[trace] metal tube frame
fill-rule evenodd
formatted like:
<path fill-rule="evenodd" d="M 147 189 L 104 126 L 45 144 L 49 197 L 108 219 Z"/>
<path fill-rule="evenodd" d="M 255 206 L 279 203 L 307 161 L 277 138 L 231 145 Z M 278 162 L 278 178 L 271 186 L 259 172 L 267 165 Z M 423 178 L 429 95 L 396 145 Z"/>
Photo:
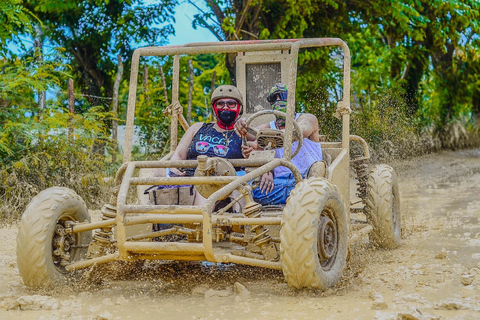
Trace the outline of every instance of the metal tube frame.
<path fill-rule="evenodd" d="M 281 224 L 281 219 L 277 217 L 249 218 L 229 218 L 212 215 L 216 201 L 230 194 L 239 187 L 279 166 L 284 166 L 290 169 L 298 183 L 302 178 L 300 172 L 290 161 L 291 153 L 285 151 L 283 159 L 275 159 L 271 161 L 229 160 L 235 166 L 259 167 L 247 174 L 239 177 L 196 177 L 188 179 L 188 184 L 206 183 L 224 185 L 220 189 L 212 194 L 203 207 L 187 206 L 144 206 L 127 204 L 127 195 L 130 187 L 136 185 L 163 184 L 179 185 L 186 184 L 185 178 L 134 178 L 136 169 L 147 168 L 197 167 L 197 160 L 173 161 L 168 160 L 176 148 L 178 139 L 179 104 L 178 95 L 180 55 L 187 55 L 207 53 L 230 53 L 260 51 L 291 50 L 290 73 L 288 84 L 290 93 L 287 100 L 286 132 L 293 131 L 293 118 L 295 110 L 295 100 L 298 53 L 301 48 L 311 48 L 327 46 L 340 46 L 344 53 L 344 76 L 343 109 L 339 110 L 342 116 L 343 129 L 342 134 L 342 148 L 348 151 L 349 145 L 350 83 L 350 52 L 345 42 L 337 38 L 319 38 L 311 39 L 240 41 L 203 43 L 180 46 L 148 47 L 135 50 L 132 57 L 123 163 L 116 175 L 116 183 L 119 187 L 117 201 L 117 214 L 115 220 L 117 228 L 117 241 L 118 253 L 102 257 L 75 263 L 67 266 L 67 271 L 86 267 L 90 265 L 121 259 L 130 260 L 140 257 L 146 258 L 170 256 L 186 260 L 199 259 L 214 262 L 229 262 L 245 264 L 281 270 L 281 262 L 273 262 L 227 254 L 222 250 L 213 251 L 213 226 L 218 223 L 236 225 L 263 224 Z M 141 56 L 165 56 L 174 55 L 171 112 L 171 142 L 169 155 L 160 161 L 130 162 L 131 158 L 133 130 L 139 63 Z M 126 230 L 127 225 L 146 223 L 154 223 L 176 222 L 191 223 L 198 222 L 203 223 L 203 243 L 155 243 L 127 241 Z M 73 230 L 87 230 L 113 224 L 111 221 L 82 226 L 76 225 Z M 284 146 L 287 150 L 291 149 L 293 137 L 287 134 Z"/>
<path fill-rule="evenodd" d="M 131 205 L 126 203 L 128 191 L 131 186 L 154 183 L 178 185 L 187 183 L 184 177 L 174 177 L 168 178 L 168 182 L 149 178 L 142 179 L 133 177 L 137 168 L 146 166 L 141 162 L 131 162 L 126 165 L 119 191 L 117 201 L 117 214 L 116 218 L 117 230 L 117 245 L 121 257 L 127 260 L 132 259 L 132 253 L 146 254 L 151 252 L 152 245 L 145 245 L 139 244 L 132 246 L 126 237 L 126 226 L 145 223 L 203 223 L 203 252 L 207 260 L 214 262 L 225 261 L 225 253 L 215 254 L 213 247 L 212 229 L 218 222 L 223 225 L 226 223 L 230 225 L 281 224 L 281 219 L 277 217 L 251 218 L 228 218 L 224 216 L 216 217 L 212 215 L 215 203 L 241 186 L 281 165 L 287 167 L 292 171 L 297 182 L 301 181 L 302 177 L 297 168 L 289 161 L 281 159 L 275 159 L 243 176 L 226 179 L 231 177 L 198 177 L 191 178 L 190 183 L 200 183 L 223 184 L 225 185 L 209 197 L 204 207 L 193 206 L 157 205 Z M 146 165 L 153 166 L 157 164 L 163 167 L 170 167 L 170 164 L 182 165 L 183 162 L 177 163 L 173 161 L 160 161 Z M 256 265 L 252 258 L 244 258 L 252 260 L 250 264 Z M 157 246 L 158 251 L 162 248 Z"/>
<path fill-rule="evenodd" d="M 288 84 L 290 93 L 287 99 L 287 116 L 286 127 L 288 131 L 293 129 L 293 117 L 295 105 L 296 79 L 297 75 L 298 53 L 300 48 L 312 48 L 330 46 L 338 46 L 342 48 L 344 54 L 343 83 L 344 90 L 343 95 L 343 104 L 345 108 L 342 112 L 342 147 L 348 150 L 349 146 L 350 96 L 350 68 L 351 62 L 350 51 L 346 43 L 338 38 L 313 38 L 307 39 L 267 40 L 245 41 L 233 41 L 198 43 L 181 46 L 146 47 L 135 50 L 132 57 L 125 139 L 123 163 L 129 162 L 131 157 L 137 83 L 140 60 L 140 56 L 174 56 L 172 94 L 171 141 L 171 151 L 175 150 L 178 137 L 178 115 L 175 108 L 178 104 L 179 63 L 180 55 L 189 55 L 211 53 L 228 53 L 262 51 L 290 50 L 291 54 L 289 79 Z M 291 147 L 292 137 L 287 137 L 284 148 Z M 290 159 L 290 153 L 284 153 L 284 159 Z"/>

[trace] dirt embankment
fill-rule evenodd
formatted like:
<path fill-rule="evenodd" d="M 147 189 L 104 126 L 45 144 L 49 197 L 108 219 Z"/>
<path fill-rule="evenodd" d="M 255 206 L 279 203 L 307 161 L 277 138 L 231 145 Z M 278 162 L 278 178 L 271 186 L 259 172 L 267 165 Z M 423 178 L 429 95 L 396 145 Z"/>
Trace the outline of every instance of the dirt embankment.
<path fill-rule="evenodd" d="M 367 238 L 353 247 L 345 275 L 339 285 L 324 292 L 291 290 L 286 284 L 281 272 L 243 266 L 227 266 L 217 265 L 149 262 L 138 268 L 113 268 L 103 277 L 95 277 L 89 282 L 52 292 L 33 292 L 24 286 L 16 268 L 15 241 L 17 226 L 1 228 L 0 233 L 0 319 L 285 319 L 480 319 L 480 149 L 467 151 L 445 152 L 393 164 L 399 174 L 404 236 L 402 247 L 391 251 L 379 251 L 371 247 Z"/>

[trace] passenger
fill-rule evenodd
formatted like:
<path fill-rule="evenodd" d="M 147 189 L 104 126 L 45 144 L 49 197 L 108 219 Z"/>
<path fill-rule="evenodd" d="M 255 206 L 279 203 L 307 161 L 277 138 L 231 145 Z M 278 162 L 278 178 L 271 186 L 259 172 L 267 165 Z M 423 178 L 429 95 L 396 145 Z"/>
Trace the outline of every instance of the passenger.
<path fill-rule="evenodd" d="M 304 178 L 305 178 L 311 165 L 315 162 L 322 160 L 322 154 L 321 145 L 319 141 L 319 132 L 318 120 L 314 115 L 306 113 L 295 113 L 295 119 L 299 125 L 303 135 L 303 144 L 298 154 L 292 159 L 292 163 L 297 167 Z M 290 193 L 295 186 L 295 180 L 293 175 L 288 168 L 282 166 L 274 169 L 273 172 L 267 173 L 262 176 L 259 187 L 253 190 L 254 200 L 263 205 L 272 205 L 285 204 Z M 286 85 L 280 83 L 273 86 L 267 99 L 271 105 L 273 110 L 286 112 L 288 91 Z M 236 132 L 242 136 L 246 136 L 249 141 L 256 140 L 252 134 L 247 133 L 246 126 L 246 120 L 243 118 L 238 120 L 235 125 Z M 258 128 L 268 128 L 284 130 L 285 126 L 285 118 L 276 118 L 278 119 L 267 124 L 262 124 Z M 250 147 L 242 146 L 242 152 L 247 159 L 250 152 L 259 147 L 250 143 Z M 275 149 L 275 158 L 283 158 L 284 148 Z M 292 146 L 292 152 L 296 149 L 298 142 L 294 142 Z"/>

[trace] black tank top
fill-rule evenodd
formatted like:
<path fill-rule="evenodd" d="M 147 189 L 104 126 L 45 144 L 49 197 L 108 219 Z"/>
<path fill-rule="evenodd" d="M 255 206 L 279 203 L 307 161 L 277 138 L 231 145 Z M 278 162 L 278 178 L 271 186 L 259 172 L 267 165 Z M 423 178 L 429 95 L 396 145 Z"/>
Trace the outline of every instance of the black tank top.
<path fill-rule="evenodd" d="M 231 131 L 219 132 L 214 128 L 214 123 L 204 123 L 194 136 L 190 145 L 187 151 L 187 160 L 194 160 L 200 155 L 205 155 L 209 157 L 219 157 L 229 159 L 242 159 L 244 158 L 241 152 L 242 139 L 232 130 Z M 187 171 L 187 175 L 193 175 L 195 168 L 189 168 L 184 171 Z M 240 168 L 236 168 L 236 170 L 240 170 Z"/>

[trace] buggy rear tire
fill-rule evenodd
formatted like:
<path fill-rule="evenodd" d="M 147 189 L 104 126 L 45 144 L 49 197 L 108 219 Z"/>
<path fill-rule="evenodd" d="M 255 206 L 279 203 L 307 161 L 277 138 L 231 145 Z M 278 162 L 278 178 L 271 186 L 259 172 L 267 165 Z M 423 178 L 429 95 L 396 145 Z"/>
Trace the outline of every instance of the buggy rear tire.
<path fill-rule="evenodd" d="M 387 249 L 391 249 L 399 246 L 401 241 L 401 222 L 400 199 L 398 184 L 395 172 L 393 168 L 384 164 L 373 167 L 369 174 L 368 181 L 368 192 L 365 210 L 367 221 L 372 225 L 373 229 L 370 235 L 370 239 L 379 247 Z"/>
<path fill-rule="evenodd" d="M 348 243 L 348 220 L 343 199 L 335 186 L 327 180 L 322 178 L 312 178 L 300 182 L 291 193 L 285 206 L 280 235 L 280 250 L 282 269 L 287 283 L 294 288 L 313 288 L 322 289 L 333 286 L 341 279 L 346 262 Z"/>
<path fill-rule="evenodd" d="M 87 249 L 92 237 L 92 231 L 69 234 L 65 233 L 66 222 L 90 222 L 90 217 L 84 201 L 73 191 L 67 188 L 59 187 L 53 187 L 43 191 L 33 198 L 22 216 L 17 237 L 17 263 L 20 274 L 26 286 L 34 288 L 46 288 L 56 285 L 64 285 L 79 272 L 68 272 L 64 266 L 69 263 L 85 259 Z"/>

